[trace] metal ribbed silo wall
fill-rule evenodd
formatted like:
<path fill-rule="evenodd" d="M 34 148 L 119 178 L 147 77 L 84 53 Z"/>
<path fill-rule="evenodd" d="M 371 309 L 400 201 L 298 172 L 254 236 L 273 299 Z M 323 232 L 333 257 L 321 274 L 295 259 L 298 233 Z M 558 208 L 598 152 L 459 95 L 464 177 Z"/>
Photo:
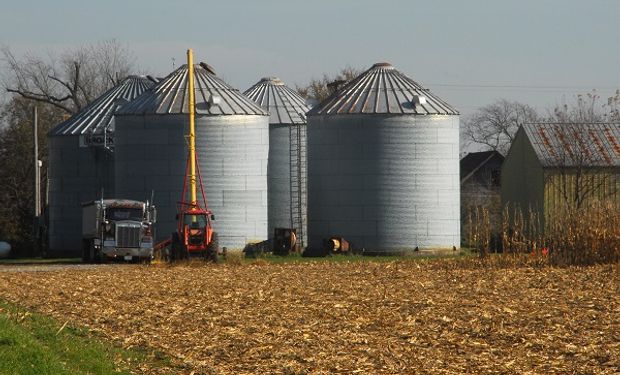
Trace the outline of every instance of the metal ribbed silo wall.
<path fill-rule="evenodd" d="M 216 217 L 214 228 L 218 232 L 220 245 L 230 249 L 243 248 L 248 241 L 267 239 L 267 196 L 268 116 L 231 115 L 227 116 L 200 116 L 196 118 L 196 145 L 200 168 L 209 207 Z M 155 204 L 158 210 L 158 222 L 156 226 L 156 237 L 158 241 L 167 238 L 176 228 L 177 203 L 181 198 L 187 158 L 187 143 L 185 137 L 188 131 L 187 115 L 149 115 L 143 116 L 125 115 L 116 117 L 116 137 L 115 144 L 116 164 L 115 173 L 117 198 L 148 200 L 153 189 L 155 193 Z"/>
<path fill-rule="evenodd" d="M 269 131 L 269 157 L 267 173 L 268 177 L 268 234 L 271 239 L 274 233 L 274 229 L 279 227 L 286 228 L 294 227 L 303 233 L 303 244 L 307 244 L 306 226 L 307 222 L 307 213 L 306 160 L 304 151 L 306 147 L 306 125 L 276 124 L 270 124 Z M 291 151 L 299 155 L 300 159 L 300 165 L 291 157 Z M 297 144 L 297 131 L 300 131 L 301 144 Z M 298 199 L 297 194 L 301 194 L 301 202 L 291 202 Z"/>
<path fill-rule="evenodd" d="M 350 241 L 355 248 L 388 252 L 414 249 L 417 245 L 420 249 L 460 247 L 459 145 L 459 116 L 441 115 L 414 116 L 374 115 L 309 116 L 308 131 L 308 233 L 310 248 L 320 248 L 322 239 L 335 235 L 341 236 Z"/>
<path fill-rule="evenodd" d="M 196 125 L 196 145 L 201 173 L 206 189 L 208 204 L 215 216 L 214 226 L 219 236 L 220 246 L 235 249 L 242 249 L 248 241 L 267 240 L 267 165 L 269 149 L 269 116 L 241 115 L 230 116 L 208 116 L 197 118 Z"/>
<path fill-rule="evenodd" d="M 49 243 L 50 253 L 57 255 L 77 255 L 81 253 L 82 210 L 81 203 L 100 198 L 102 187 L 106 196 L 110 198 L 113 194 L 114 182 L 113 155 L 108 151 L 102 148 L 90 147 L 79 147 L 79 134 L 69 136 L 55 136 L 49 137 L 49 204 L 48 208 L 49 222 Z"/>
<path fill-rule="evenodd" d="M 155 234 L 157 242 L 169 237 L 172 232 L 176 230 L 176 218 L 177 208 L 176 203 L 181 200 L 181 196 L 187 156 L 187 150 L 185 136 L 187 134 L 188 122 L 186 115 L 125 115 L 116 117 L 115 142 L 115 153 L 116 161 L 115 166 L 116 198 L 125 199 L 133 199 L 143 201 L 149 199 L 154 190 L 154 203 L 158 211 L 158 215 Z"/>

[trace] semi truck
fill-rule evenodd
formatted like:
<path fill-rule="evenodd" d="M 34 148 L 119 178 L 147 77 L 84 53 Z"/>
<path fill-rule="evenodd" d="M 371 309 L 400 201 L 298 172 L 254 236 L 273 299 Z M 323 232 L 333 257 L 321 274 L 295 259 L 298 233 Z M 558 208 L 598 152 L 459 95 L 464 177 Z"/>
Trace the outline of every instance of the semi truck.
<path fill-rule="evenodd" d="M 150 262 L 153 257 L 154 237 L 155 239 L 154 226 L 156 219 L 156 207 L 148 202 L 123 199 L 101 199 L 87 202 L 82 204 L 82 260 L 86 263 L 100 263 L 110 259 L 115 259 L 136 262 Z"/>

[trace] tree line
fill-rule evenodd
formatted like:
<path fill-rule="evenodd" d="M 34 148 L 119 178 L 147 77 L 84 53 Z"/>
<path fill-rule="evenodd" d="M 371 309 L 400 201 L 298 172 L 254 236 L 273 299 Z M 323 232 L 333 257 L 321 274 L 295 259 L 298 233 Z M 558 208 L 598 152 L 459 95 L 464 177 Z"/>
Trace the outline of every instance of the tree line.
<path fill-rule="evenodd" d="M 497 151 L 504 155 L 506 155 L 517 131 L 521 125 L 528 123 L 545 122 L 552 122 L 566 124 L 609 122 L 620 122 L 620 90 L 616 91 L 614 96 L 610 97 L 604 102 L 594 89 L 589 93 L 577 95 L 572 102 L 551 108 L 545 113 L 539 113 L 532 106 L 520 102 L 501 99 L 480 108 L 473 113 L 463 118 L 461 126 L 462 132 L 462 144 L 463 148 L 472 146 L 483 151 Z"/>
<path fill-rule="evenodd" d="M 1 76 L 3 89 L 8 96 L 0 107 L 0 240 L 9 242 L 12 246 L 14 255 L 26 256 L 35 255 L 39 234 L 35 232 L 34 199 L 34 139 L 33 106 L 38 108 L 38 135 L 39 158 L 42 162 L 41 174 L 42 200 L 46 203 L 47 169 L 47 133 L 56 125 L 80 111 L 104 92 L 117 84 L 135 70 L 134 57 L 128 49 L 115 40 L 108 40 L 64 51 L 59 54 L 35 55 L 28 54 L 18 57 L 6 46 L 0 49 L 2 64 Z"/>

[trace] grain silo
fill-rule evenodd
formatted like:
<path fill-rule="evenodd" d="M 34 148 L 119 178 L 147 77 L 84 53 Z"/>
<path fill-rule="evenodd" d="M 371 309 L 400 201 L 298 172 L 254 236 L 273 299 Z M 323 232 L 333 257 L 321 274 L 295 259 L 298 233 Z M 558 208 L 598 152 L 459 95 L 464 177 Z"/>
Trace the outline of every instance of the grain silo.
<path fill-rule="evenodd" d="M 460 247 L 459 160 L 459 116 L 456 110 L 387 63 L 377 63 L 308 112 L 308 226 L 309 248 L 320 248 L 322 240 L 334 236 L 344 237 L 356 248 L 374 252 L 389 252 L 416 249 Z"/>
<path fill-rule="evenodd" d="M 249 241 L 267 239 L 267 181 L 268 135 L 268 113 L 219 78 L 207 64 L 195 65 L 196 137 L 196 148 L 201 176 L 204 182 L 208 205 L 215 215 L 214 227 L 218 233 L 220 246 L 231 248 L 241 248 Z M 184 174 L 187 160 L 188 106 L 188 69 L 184 64 L 165 78 L 153 89 L 122 108 L 118 111 L 115 173 L 117 196 L 130 199 L 145 199 L 154 191 L 155 197 L 154 202 L 158 209 L 157 240 L 167 238 L 176 228 L 177 202 L 181 200 Z"/>
<path fill-rule="evenodd" d="M 306 133 L 306 118 L 305 114 L 309 109 L 306 105 L 304 99 L 295 91 L 288 87 L 279 79 L 275 77 L 265 77 L 243 93 L 270 113 L 269 128 L 269 152 L 267 173 L 268 177 L 268 233 L 271 238 L 274 234 L 274 228 L 295 228 L 302 247 L 306 244 L 307 202 Z"/>
<path fill-rule="evenodd" d="M 82 212 L 81 203 L 101 197 L 102 188 L 106 197 L 112 197 L 114 185 L 114 114 L 120 105 L 135 98 L 153 86 L 153 82 L 145 77 L 129 76 L 119 84 L 106 92 L 77 114 L 56 126 L 49 132 L 49 170 L 48 174 L 49 188 L 49 248 L 53 254 L 79 254 L 81 250 L 81 216 Z"/>

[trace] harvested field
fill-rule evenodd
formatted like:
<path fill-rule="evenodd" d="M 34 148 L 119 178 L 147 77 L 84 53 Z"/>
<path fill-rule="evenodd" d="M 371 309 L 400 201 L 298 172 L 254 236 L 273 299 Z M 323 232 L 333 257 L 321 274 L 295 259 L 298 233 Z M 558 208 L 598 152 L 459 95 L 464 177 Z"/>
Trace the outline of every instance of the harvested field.
<path fill-rule="evenodd" d="M 393 373 L 465 373 L 612 374 L 620 372 L 620 265 L 573 268 L 484 268 L 462 267 L 451 261 L 422 262 L 399 261 L 386 263 L 361 262 L 286 264 L 152 266 L 124 266 L 42 272 L 0 273 L 0 297 L 76 325 L 86 326 L 126 346 L 147 346 L 171 354 L 186 373 Z M 147 373 L 167 371 L 163 369 L 143 369 Z"/>

